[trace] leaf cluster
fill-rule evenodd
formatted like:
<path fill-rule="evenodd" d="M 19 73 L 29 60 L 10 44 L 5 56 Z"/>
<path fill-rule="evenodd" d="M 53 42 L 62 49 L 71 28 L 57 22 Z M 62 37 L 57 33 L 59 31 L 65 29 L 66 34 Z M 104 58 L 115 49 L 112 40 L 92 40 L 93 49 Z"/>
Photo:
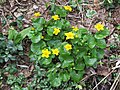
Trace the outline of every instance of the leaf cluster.
<path fill-rule="evenodd" d="M 28 28 L 25 29 L 19 33 L 14 30 L 10 30 L 9 33 L 9 39 L 12 39 L 17 43 L 21 41 L 26 37 L 24 36 L 28 36 L 32 43 L 30 48 L 31 52 L 30 53 L 30 57 L 33 62 L 34 60 L 36 64 L 40 65 L 40 67 L 45 68 L 47 72 L 46 77 L 47 75 L 48 80 L 53 87 L 58 87 L 64 82 L 69 82 L 69 80 L 73 80 L 72 81 L 77 83 L 82 79 L 85 72 L 85 67 L 95 66 L 96 65 L 98 60 L 102 59 L 104 55 L 104 48 L 106 48 L 106 43 L 104 38 L 109 35 L 109 31 L 108 29 L 104 27 L 104 30 L 97 32 L 94 35 L 85 28 L 78 28 L 78 30 L 76 31 L 74 31 L 70 23 L 66 18 L 68 12 L 63 9 L 65 8 L 61 7 L 56 7 L 54 14 L 57 14 L 60 18 L 60 20 L 56 20 L 50 19 L 51 20 L 46 20 L 42 17 L 34 18 L 32 20 L 32 26 Z M 70 32 L 74 33 L 74 39 L 72 39 L 66 40 L 65 32 L 66 33 L 67 33 Z M 43 52 L 41 51 L 45 49 L 47 49 L 51 52 L 48 58 L 44 57 L 42 57 Z M 52 53 L 52 49 L 55 49 L 56 47 L 59 51 L 59 55 L 55 55 Z M 67 44 L 71 44 L 72 45 L 72 49 L 70 50 L 66 50 L 64 46 Z M 54 35 L 54 28 L 58 28 L 60 29 L 60 33 L 57 34 L 59 35 Z"/>
<path fill-rule="evenodd" d="M 16 60 L 16 55 L 18 55 L 21 50 L 22 52 L 22 46 L 18 44 L 19 45 L 15 45 L 12 40 L 7 40 L 6 37 L 1 34 L 0 35 L 0 63 L 2 63 L 6 62 L 10 60 Z"/>

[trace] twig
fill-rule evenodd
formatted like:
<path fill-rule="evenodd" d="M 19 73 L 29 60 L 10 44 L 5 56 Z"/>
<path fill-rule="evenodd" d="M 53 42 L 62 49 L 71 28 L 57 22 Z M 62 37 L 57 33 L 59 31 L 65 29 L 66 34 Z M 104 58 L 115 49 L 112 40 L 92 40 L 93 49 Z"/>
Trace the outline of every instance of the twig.
<path fill-rule="evenodd" d="M 30 68 L 26 65 L 16 65 L 23 68 Z"/>
<path fill-rule="evenodd" d="M 96 6 L 104 4 L 105 0 L 97 4 L 87 4 L 83 3 L 79 5 L 88 6 Z"/>
<path fill-rule="evenodd" d="M 96 89 L 99 85 L 100 84 L 112 73 L 115 71 L 113 70 L 105 76 L 93 89 L 91 90 L 95 90 L 95 87 Z"/>
<path fill-rule="evenodd" d="M 97 82 L 95 76 L 94 77 L 94 81 L 97 86 Z M 99 90 L 98 87 L 95 89 Z"/>
<path fill-rule="evenodd" d="M 92 75 L 97 75 L 95 74 L 89 74 L 91 75 L 85 77 L 80 81 L 83 81 L 89 77 L 94 76 Z"/>
<path fill-rule="evenodd" d="M 111 90 L 115 90 L 115 89 L 118 84 L 120 76 L 120 72 L 114 81 L 110 89 Z"/>

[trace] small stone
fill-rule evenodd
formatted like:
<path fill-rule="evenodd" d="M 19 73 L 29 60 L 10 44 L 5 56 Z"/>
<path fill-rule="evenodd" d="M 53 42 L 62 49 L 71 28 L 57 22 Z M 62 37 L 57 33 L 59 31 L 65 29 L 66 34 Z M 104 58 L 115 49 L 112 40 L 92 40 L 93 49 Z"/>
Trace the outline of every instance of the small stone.
<path fill-rule="evenodd" d="M 37 5 L 33 5 L 33 9 L 38 9 L 38 6 Z"/>

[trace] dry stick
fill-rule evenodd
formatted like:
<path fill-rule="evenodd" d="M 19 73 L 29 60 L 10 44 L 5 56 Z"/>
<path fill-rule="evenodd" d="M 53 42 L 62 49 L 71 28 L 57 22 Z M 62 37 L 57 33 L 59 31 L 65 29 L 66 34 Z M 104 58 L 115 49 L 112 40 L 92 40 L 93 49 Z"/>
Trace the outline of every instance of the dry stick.
<path fill-rule="evenodd" d="M 92 6 L 96 6 L 104 4 L 105 0 L 97 4 L 87 4 L 83 3 L 79 5 L 88 6 L 86 5 Z"/>
<path fill-rule="evenodd" d="M 110 90 L 115 90 L 119 82 L 119 81 L 118 79 L 114 87 L 112 87 L 114 88 Z"/>
<path fill-rule="evenodd" d="M 114 81 L 114 82 L 111 87 L 110 90 L 115 90 L 116 87 L 119 81 L 120 80 L 118 80 L 120 76 L 120 72 L 119 74 Z"/>
<path fill-rule="evenodd" d="M 97 83 L 95 76 L 94 77 L 95 81 L 94 79 L 96 85 Z M 97 90 L 100 90 L 98 88 L 97 86 Z"/>
<path fill-rule="evenodd" d="M 80 81 L 83 81 L 88 78 L 94 75 L 97 75 L 95 74 L 90 74 L 90 75 L 85 77 Z"/>
<path fill-rule="evenodd" d="M 112 70 L 109 74 L 108 72 L 108 76 L 107 74 L 96 86 L 91 90 L 95 90 L 95 88 L 97 88 L 99 84 L 101 84 L 111 73 L 115 70 Z"/>

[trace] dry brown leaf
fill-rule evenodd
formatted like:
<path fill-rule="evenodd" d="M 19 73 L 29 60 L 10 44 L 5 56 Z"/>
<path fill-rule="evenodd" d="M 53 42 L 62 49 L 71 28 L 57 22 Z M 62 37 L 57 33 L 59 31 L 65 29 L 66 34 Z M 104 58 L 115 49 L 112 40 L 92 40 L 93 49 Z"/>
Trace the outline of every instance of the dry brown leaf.
<path fill-rule="evenodd" d="M 107 74 L 111 71 L 110 70 L 108 67 L 104 66 L 98 66 L 97 69 L 97 74 L 103 76 L 109 75 Z"/>

